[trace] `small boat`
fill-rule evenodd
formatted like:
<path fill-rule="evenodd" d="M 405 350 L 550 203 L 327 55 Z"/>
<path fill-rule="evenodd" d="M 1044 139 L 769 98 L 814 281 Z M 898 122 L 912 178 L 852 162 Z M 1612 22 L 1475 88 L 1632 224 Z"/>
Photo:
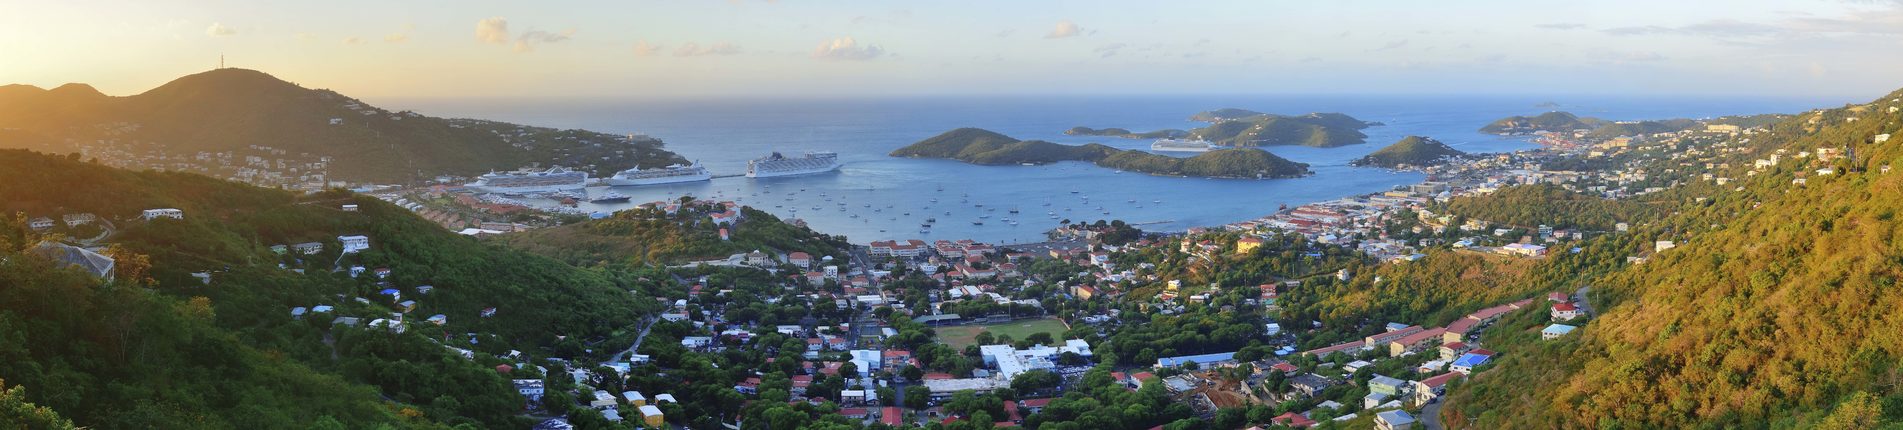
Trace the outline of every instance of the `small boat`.
<path fill-rule="evenodd" d="M 983 221 L 981 220 L 975 220 L 971 222 L 974 225 L 983 225 Z"/>
<path fill-rule="evenodd" d="M 614 203 L 627 202 L 631 200 L 630 196 L 625 195 L 611 191 L 589 199 L 589 202 L 594 203 Z"/>

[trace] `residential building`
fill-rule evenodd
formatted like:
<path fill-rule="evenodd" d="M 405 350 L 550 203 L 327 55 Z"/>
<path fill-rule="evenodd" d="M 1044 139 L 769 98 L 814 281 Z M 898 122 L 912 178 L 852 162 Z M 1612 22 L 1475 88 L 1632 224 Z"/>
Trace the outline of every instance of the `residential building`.
<path fill-rule="evenodd" d="M 1542 340 L 1553 340 L 1564 336 L 1574 331 L 1577 327 L 1569 325 L 1559 324 L 1551 324 L 1541 331 Z"/>
<path fill-rule="evenodd" d="M 147 221 L 151 221 L 159 218 L 180 219 L 184 218 L 182 210 L 173 208 L 161 208 L 159 209 L 150 209 L 142 211 L 141 218 Z"/>
<path fill-rule="evenodd" d="M 339 236 L 338 239 L 342 246 L 342 253 L 347 254 L 356 253 L 370 248 L 369 240 L 367 236 L 357 235 L 350 235 L 348 236 Z"/>
<path fill-rule="evenodd" d="M 100 279 L 112 280 L 116 261 L 110 257 L 82 248 L 51 241 L 42 241 L 28 252 L 50 259 L 56 263 L 77 268 L 86 273 Z"/>
<path fill-rule="evenodd" d="M 1400 410 L 1390 410 L 1377 413 L 1375 419 L 1376 429 L 1381 430 L 1407 430 L 1412 428 L 1416 420 L 1411 415 L 1404 411 Z"/>

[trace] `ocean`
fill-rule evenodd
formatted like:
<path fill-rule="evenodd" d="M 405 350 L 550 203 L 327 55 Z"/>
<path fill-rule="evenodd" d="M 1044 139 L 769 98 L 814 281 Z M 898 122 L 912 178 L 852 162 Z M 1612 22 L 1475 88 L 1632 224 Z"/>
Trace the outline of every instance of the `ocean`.
<path fill-rule="evenodd" d="M 1382 191 L 1424 180 L 1424 174 L 1351 167 L 1346 163 L 1408 135 L 1429 136 L 1469 153 L 1506 152 L 1534 148 L 1525 139 L 1485 135 L 1476 130 L 1497 118 L 1556 110 L 1615 120 L 1693 118 L 1777 112 L 1793 113 L 1842 101 L 1791 98 L 1352 96 L 1198 96 L 902 97 L 883 98 L 595 100 L 377 100 L 372 103 L 434 116 L 476 118 L 619 134 L 642 133 L 664 140 L 665 148 L 702 163 L 716 175 L 745 173 L 747 161 L 777 151 L 793 156 L 808 150 L 837 152 L 845 165 L 839 172 L 797 177 L 758 179 L 734 177 L 692 184 L 612 188 L 634 198 L 626 204 L 581 204 L 581 209 L 611 211 L 685 195 L 738 202 L 790 219 L 802 219 L 820 232 L 846 236 L 855 243 L 889 239 L 970 239 L 1001 244 L 1036 242 L 1061 221 L 1120 219 L 1153 231 L 1180 231 L 1190 227 L 1220 225 L 1269 215 L 1278 208 Z M 886 156 L 890 151 L 958 127 L 981 127 L 1021 139 L 1039 139 L 1068 144 L 1101 143 L 1120 148 L 1148 150 L 1149 140 L 1063 135 L 1071 126 L 1118 127 L 1140 132 L 1164 128 L 1192 129 L 1203 124 L 1186 119 L 1196 112 L 1227 107 L 1294 115 L 1312 112 L 1338 112 L 1386 125 L 1367 128 L 1367 144 L 1330 148 L 1283 146 L 1263 148 L 1283 157 L 1310 164 L 1314 175 L 1298 179 L 1240 180 L 1163 177 L 1116 171 L 1077 161 L 1043 166 L 977 166 L 951 160 L 909 159 Z M 592 187 L 590 194 L 605 193 L 608 187 Z"/>

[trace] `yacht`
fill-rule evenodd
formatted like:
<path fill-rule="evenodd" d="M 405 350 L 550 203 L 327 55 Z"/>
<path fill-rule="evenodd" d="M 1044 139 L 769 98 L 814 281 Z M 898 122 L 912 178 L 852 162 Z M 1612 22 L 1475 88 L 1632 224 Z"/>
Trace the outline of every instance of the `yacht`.
<path fill-rule="evenodd" d="M 773 152 L 769 156 L 749 161 L 746 176 L 750 178 L 759 178 L 802 175 L 830 172 L 839 169 L 843 164 L 839 162 L 837 154 L 832 152 L 809 152 L 798 158 L 784 156 L 778 152 Z"/>
<path fill-rule="evenodd" d="M 588 201 L 591 203 L 624 203 L 631 200 L 630 196 L 625 195 L 611 191 L 610 191 L 603 194 L 589 198 Z"/>

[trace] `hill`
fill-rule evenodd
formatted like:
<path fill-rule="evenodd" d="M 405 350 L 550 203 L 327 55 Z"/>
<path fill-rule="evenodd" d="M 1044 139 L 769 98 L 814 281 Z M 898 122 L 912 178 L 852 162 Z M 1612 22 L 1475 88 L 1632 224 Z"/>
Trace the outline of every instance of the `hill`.
<path fill-rule="evenodd" d="M 90 213 L 112 228 L 108 253 L 118 260 L 115 280 L 104 283 L 34 258 L 18 258 L 20 248 L 45 240 L 16 217 L 0 229 L 0 283 L 33 287 L 0 289 L 0 379 L 27 389 L 29 399 L 83 425 L 104 428 L 301 428 L 329 417 L 347 428 L 372 428 L 382 424 L 424 427 L 463 423 L 484 427 L 526 428 L 515 416 L 523 401 L 494 367 L 519 362 L 504 357 L 519 349 L 522 361 L 609 354 L 594 344 L 632 344 L 635 322 L 659 310 L 653 298 L 631 293 L 632 282 L 456 235 L 383 200 L 341 192 L 303 195 L 177 172 L 135 172 L 20 150 L 0 150 L 0 168 L 15 179 L 0 182 L 0 212 L 30 217 Z M 363 328 L 361 323 L 395 314 L 407 313 L 406 333 Z M 370 249 L 343 254 L 339 235 L 367 235 Z M 179 208 L 184 219 L 139 220 L 141 209 Z M 274 252 L 272 244 L 320 243 L 317 253 Z M 292 307 L 334 306 L 332 312 L 293 319 Z M 383 289 L 396 289 L 414 308 L 397 307 Z M 351 273 L 352 266 L 390 269 L 387 276 Z M 441 325 L 421 321 L 434 313 L 448 317 Z M 359 325 L 331 322 L 341 315 L 360 319 Z M 527 368 L 518 377 L 541 378 Z"/>
<path fill-rule="evenodd" d="M 1187 131 L 1175 129 L 1164 129 L 1141 133 L 1136 133 L 1124 128 L 1113 128 L 1095 129 L 1081 126 L 1068 129 L 1063 133 L 1067 135 L 1082 136 L 1095 136 L 1116 137 L 1134 139 L 1158 139 L 1183 137 L 1188 135 Z"/>
<path fill-rule="evenodd" d="M 1561 111 L 1553 111 L 1530 117 L 1524 116 L 1515 116 L 1497 120 L 1481 128 L 1480 132 L 1495 134 L 1523 134 L 1543 131 L 1548 132 L 1569 132 L 1582 129 L 1594 129 L 1611 123 L 1607 121 L 1588 117 L 1579 117 L 1573 114 Z"/>
<path fill-rule="evenodd" d="M 731 255 L 759 250 L 775 251 L 774 260 L 783 262 L 782 253 L 805 252 L 816 260 L 826 256 L 844 259 L 849 246 L 841 237 L 827 236 L 804 227 L 786 223 L 771 214 L 748 207 L 739 208 L 742 219 L 729 228 L 729 240 L 719 238 L 720 227 L 693 205 L 686 203 L 678 213 L 670 214 L 658 209 L 632 209 L 618 212 L 607 218 L 501 236 L 500 241 L 508 246 L 556 258 L 573 264 L 587 266 L 606 264 L 678 264 L 693 261 L 725 259 Z"/>
<path fill-rule="evenodd" d="M 442 119 L 409 112 L 391 112 L 329 90 L 304 88 L 255 70 L 217 69 L 180 78 L 138 95 L 110 97 L 82 84 L 69 84 L 50 90 L 24 85 L 0 86 L 0 129 L 16 129 L 71 143 L 108 139 L 173 154 L 239 151 L 255 145 L 296 154 L 328 157 L 329 180 L 368 182 L 401 182 L 443 175 L 472 176 L 490 170 L 512 169 L 533 163 L 570 166 L 601 175 L 636 166 L 657 167 L 685 160 L 662 149 L 662 142 L 649 138 L 630 138 L 581 130 L 563 130 L 470 119 Z M 0 147 L 43 149 L 58 152 L 78 152 L 78 143 L 50 149 L 44 143 L 0 135 Z"/>
<path fill-rule="evenodd" d="M 1189 131 L 1190 137 L 1211 141 L 1219 145 L 1241 147 L 1287 145 L 1299 145 L 1315 147 L 1332 147 L 1364 143 L 1367 136 L 1359 131 L 1379 123 L 1361 121 L 1347 115 L 1334 113 L 1313 113 L 1300 116 L 1289 116 L 1259 113 L 1237 109 L 1224 109 L 1198 114 L 1195 118 L 1209 118 L 1214 120 L 1212 124 Z"/>
<path fill-rule="evenodd" d="M 1809 159 L 1753 169 L 1751 160 L 1779 152 L 1817 151 L 1899 132 L 1899 91 L 1872 103 L 1814 112 L 1771 124 L 1765 132 L 1730 140 L 1745 150 L 1729 154 L 1724 175 L 1740 179 L 1724 186 L 1693 183 L 1665 193 L 1685 205 L 1631 232 L 1592 240 L 1577 255 L 1596 257 L 1604 275 L 1586 273 L 1566 284 L 1593 286 L 1589 297 L 1599 314 L 1564 341 L 1541 341 L 1538 334 L 1544 318 L 1508 319 L 1485 333 L 1501 350 L 1517 351 L 1451 393 L 1442 420 L 1475 428 L 1887 428 L 1903 418 L 1903 391 L 1895 381 L 1903 350 L 1895 308 L 1903 305 L 1903 291 L 1893 287 L 1903 277 L 1902 252 L 1891 240 L 1903 227 L 1895 212 L 1903 205 L 1903 175 L 1882 168 L 1903 162 L 1903 147 L 1896 142 L 1857 145 L 1855 158 Z M 1658 252 L 1656 240 L 1674 240 L 1678 247 Z M 1627 256 L 1645 257 L 1643 264 L 1623 264 Z"/>
<path fill-rule="evenodd" d="M 1240 148 L 1212 151 L 1188 158 L 1179 158 L 1132 150 L 1122 150 L 1099 144 L 1073 146 L 1035 140 L 1021 141 L 998 133 L 976 128 L 959 128 L 894 151 L 890 155 L 899 157 L 952 159 L 980 165 L 1045 164 L 1062 161 L 1084 161 L 1111 168 L 1158 175 L 1224 178 L 1279 178 L 1303 176 L 1308 173 L 1306 164 L 1290 161 L 1261 150 Z"/>
<path fill-rule="evenodd" d="M 1434 139 L 1418 136 L 1408 136 L 1396 142 L 1350 163 L 1354 165 L 1387 167 L 1414 166 L 1426 166 L 1436 164 L 1450 158 L 1463 156 L 1467 154 Z"/>

